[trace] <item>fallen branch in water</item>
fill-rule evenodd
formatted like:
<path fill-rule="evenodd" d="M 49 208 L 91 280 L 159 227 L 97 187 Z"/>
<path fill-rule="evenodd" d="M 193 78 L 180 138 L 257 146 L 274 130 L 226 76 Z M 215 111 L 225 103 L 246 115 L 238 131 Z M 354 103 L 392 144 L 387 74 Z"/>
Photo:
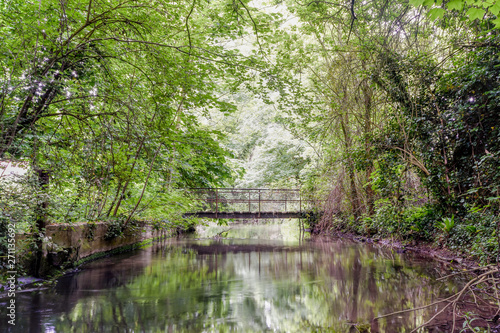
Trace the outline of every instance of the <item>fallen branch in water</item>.
<path fill-rule="evenodd" d="M 411 312 L 424 309 L 438 304 L 447 303 L 444 307 L 437 312 L 428 320 L 424 323 L 413 329 L 410 333 L 415 332 L 421 328 L 429 325 L 441 314 L 447 309 L 451 307 L 453 315 L 453 324 L 451 332 L 455 332 L 457 319 L 467 319 L 465 315 L 459 314 L 459 305 L 467 302 L 475 304 L 476 308 L 481 309 L 483 312 L 488 307 L 491 313 L 496 307 L 496 311 L 490 317 L 478 316 L 487 322 L 488 328 L 491 328 L 489 322 L 496 324 L 500 317 L 500 299 L 497 286 L 500 284 L 500 267 L 495 265 L 491 265 L 471 270 L 453 274 L 440 278 L 439 280 L 463 273 L 480 270 L 487 270 L 472 279 L 459 291 L 451 296 L 424 306 L 394 312 L 373 318 L 374 321 L 379 319 L 388 317 L 399 314 Z M 467 301 L 467 297 L 473 298 L 473 302 Z M 483 303 L 480 308 L 478 301 L 479 299 Z M 481 292 L 481 296 L 476 295 L 477 290 Z M 468 321 L 466 325 L 470 325 L 472 321 Z M 493 301 L 493 303 L 487 301 L 488 299 Z"/>
<path fill-rule="evenodd" d="M 490 269 L 497 266 L 493 265 L 487 265 L 489 266 L 478 267 L 467 270 L 460 271 L 452 274 L 447 275 L 437 279 L 437 281 L 443 280 L 448 278 L 454 276 L 467 273 L 475 272 L 479 270 L 483 270 Z"/>

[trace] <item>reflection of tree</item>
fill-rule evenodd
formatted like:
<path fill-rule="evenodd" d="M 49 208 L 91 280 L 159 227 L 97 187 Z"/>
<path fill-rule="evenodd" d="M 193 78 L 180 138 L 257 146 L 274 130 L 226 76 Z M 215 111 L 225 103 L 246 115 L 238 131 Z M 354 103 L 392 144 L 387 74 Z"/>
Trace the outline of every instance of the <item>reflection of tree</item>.
<path fill-rule="evenodd" d="M 352 323 L 368 323 L 376 315 L 424 304 L 442 293 L 443 286 L 432 282 L 430 269 L 420 266 L 412 266 L 400 257 L 391 255 L 380 249 L 328 243 L 319 243 L 298 252 L 295 247 L 277 248 L 272 251 L 220 252 L 219 247 L 206 243 L 203 256 L 185 247 L 172 248 L 168 251 L 158 252 L 152 263 L 126 285 L 118 286 L 100 294 L 83 297 L 71 311 L 57 320 L 57 332 L 111 332 L 136 331 L 147 332 L 166 331 L 189 332 L 216 331 L 260 331 L 297 332 L 326 329 L 330 331 L 348 331 Z M 372 330 L 383 332 L 399 331 L 403 327 L 411 327 L 423 321 L 422 313 L 408 313 L 399 318 L 381 321 Z M 238 249 L 237 244 L 227 245 Z"/>

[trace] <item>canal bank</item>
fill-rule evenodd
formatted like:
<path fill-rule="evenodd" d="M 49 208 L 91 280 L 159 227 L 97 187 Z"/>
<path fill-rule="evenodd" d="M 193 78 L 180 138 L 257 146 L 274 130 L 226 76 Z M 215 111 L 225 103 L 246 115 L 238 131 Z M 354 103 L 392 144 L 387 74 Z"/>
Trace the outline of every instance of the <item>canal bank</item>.
<path fill-rule="evenodd" d="M 106 256 L 128 251 L 145 245 L 156 239 L 170 236 L 175 232 L 168 230 L 155 230 L 151 224 L 145 221 L 135 221 L 124 227 L 120 225 L 107 222 L 79 223 L 69 224 L 51 224 L 46 227 L 43 239 L 41 254 L 39 258 L 39 271 L 28 275 L 34 275 L 43 279 L 49 277 L 60 274 L 69 269 L 73 269 L 86 262 Z M 32 246 L 30 237 L 25 234 L 16 235 L 16 246 L 18 250 L 18 265 L 22 272 L 22 267 L 33 267 L 36 260 Z"/>
<path fill-rule="evenodd" d="M 429 257 L 430 259 L 446 263 L 456 269 L 464 270 L 465 269 L 471 269 L 482 266 L 478 261 L 457 252 L 441 247 L 439 247 L 431 243 L 413 241 L 409 242 L 400 240 L 394 237 L 390 238 L 373 237 L 347 232 L 336 231 L 327 235 L 320 235 L 314 236 L 320 238 L 325 237 L 333 239 L 342 238 L 351 240 L 358 243 L 378 244 L 380 246 L 388 248 L 397 253 L 412 253 Z"/>

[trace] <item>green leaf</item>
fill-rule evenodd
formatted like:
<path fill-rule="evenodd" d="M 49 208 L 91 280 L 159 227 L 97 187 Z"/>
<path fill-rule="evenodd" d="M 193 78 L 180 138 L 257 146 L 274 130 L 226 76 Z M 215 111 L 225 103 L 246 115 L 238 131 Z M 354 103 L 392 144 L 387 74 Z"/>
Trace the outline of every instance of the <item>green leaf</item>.
<path fill-rule="evenodd" d="M 500 29 L 500 18 L 498 18 L 492 21 L 492 23 L 494 23 L 496 28 Z"/>
<path fill-rule="evenodd" d="M 500 3 L 497 3 L 492 6 L 488 8 L 488 11 L 492 14 L 496 16 L 500 13 Z"/>
<path fill-rule="evenodd" d="M 435 1 L 433 0 L 424 0 L 423 3 L 424 6 L 430 6 L 434 5 Z"/>
<path fill-rule="evenodd" d="M 438 18 L 440 18 L 444 15 L 445 11 L 444 9 L 440 8 L 432 8 L 428 13 L 429 18 L 434 21 L 435 20 Z"/>
<path fill-rule="evenodd" d="M 450 10 L 456 10 L 460 11 L 462 10 L 464 5 L 464 1 L 462 0 L 452 0 L 447 3 L 447 8 Z"/>
<path fill-rule="evenodd" d="M 411 0 L 409 1 L 410 5 L 411 5 L 415 7 L 419 7 L 419 6 L 423 5 L 424 1 L 425 0 Z"/>
<path fill-rule="evenodd" d="M 471 20 L 480 19 L 482 19 L 485 13 L 486 13 L 485 10 L 477 8 L 471 8 L 467 11 L 466 15 L 467 14 Z"/>

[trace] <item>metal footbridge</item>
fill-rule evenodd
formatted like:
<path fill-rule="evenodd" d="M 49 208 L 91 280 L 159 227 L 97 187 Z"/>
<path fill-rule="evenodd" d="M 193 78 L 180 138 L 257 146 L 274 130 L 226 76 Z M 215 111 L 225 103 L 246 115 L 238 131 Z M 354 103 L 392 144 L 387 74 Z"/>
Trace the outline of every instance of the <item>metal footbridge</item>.
<path fill-rule="evenodd" d="M 300 218 L 304 210 L 309 206 L 309 202 L 301 197 L 300 190 L 296 189 L 252 189 L 218 188 L 196 188 L 187 190 L 198 204 L 199 208 L 196 212 L 187 213 L 186 216 L 194 216 L 202 218 L 225 219 L 265 219 L 288 218 Z"/>

